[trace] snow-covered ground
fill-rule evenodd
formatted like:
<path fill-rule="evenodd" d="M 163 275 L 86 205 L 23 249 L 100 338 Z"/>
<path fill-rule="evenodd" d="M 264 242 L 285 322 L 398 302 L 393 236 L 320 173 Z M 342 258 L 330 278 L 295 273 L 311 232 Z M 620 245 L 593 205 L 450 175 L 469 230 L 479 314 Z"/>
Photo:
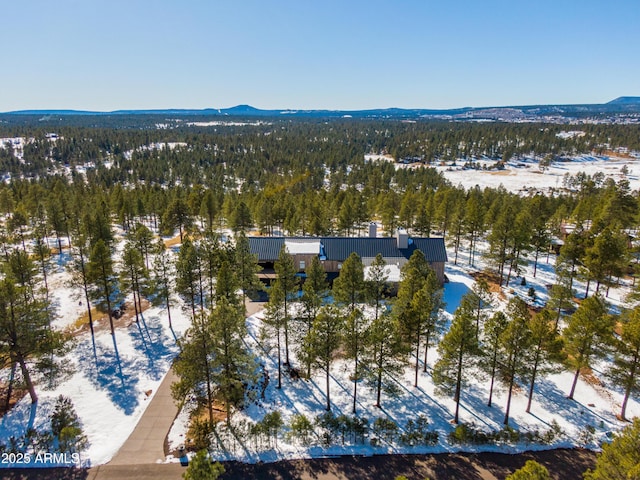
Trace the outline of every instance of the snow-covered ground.
<path fill-rule="evenodd" d="M 169 329 L 166 310 L 153 306 L 144 312 L 143 319 L 138 324 L 133 320 L 126 319 L 126 324 L 116 330 L 115 343 L 110 335 L 107 318 L 96 321 L 95 348 L 87 329 L 76 337 L 76 344 L 63 362 L 74 370 L 72 374 L 50 389 L 41 381 L 36 387 L 39 399 L 37 404 L 32 406 L 29 395 L 25 395 L 0 421 L 0 441 L 5 443 L 12 437 L 19 438 L 30 428 L 44 431 L 50 429 L 49 420 L 56 398 L 60 395 L 70 397 L 82 423 L 82 428 L 89 441 L 88 449 L 81 454 L 82 465 L 96 465 L 108 462 L 118 450 L 131 433 L 156 391 L 178 350 L 175 338 L 180 336 L 188 326 L 190 320 L 177 308 L 172 311 L 173 332 Z M 69 286 L 69 275 L 62 270 L 64 256 L 54 273 L 49 276 L 49 283 L 52 293 L 52 303 L 57 309 L 56 327 L 75 329 L 74 324 L 79 317 L 87 312 L 79 289 Z M 56 462 L 43 462 L 36 465 L 33 461 L 29 466 L 45 467 Z M 1 373 L 6 378 L 7 370 Z"/>
<path fill-rule="evenodd" d="M 39 402 L 33 408 L 27 395 L 0 420 L 0 441 L 7 443 L 11 437 L 19 437 L 30 427 L 45 429 L 56 398 L 60 394 L 71 397 L 89 441 L 89 447 L 83 454 L 83 463 L 94 465 L 105 463 L 114 455 L 135 427 L 177 352 L 175 338 L 188 328 L 189 320 L 177 307 L 172 310 L 174 333 L 169 329 L 165 310 L 153 307 L 144 313 L 144 323 L 129 322 L 117 330 L 115 346 L 103 320 L 98 322 L 95 351 L 87 330 L 77 335 L 77 342 L 65 361 L 76 371 L 50 390 L 38 383 Z M 525 443 L 476 446 L 451 444 L 447 439 L 455 405 L 452 398 L 436 394 L 431 377 L 431 367 L 437 359 L 437 350 L 429 350 L 429 369 L 420 375 L 418 388 L 413 388 L 413 370 L 408 366 L 404 376 L 393 379 L 400 395 L 393 398 L 383 394 L 382 409 L 375 408 L 375 392 L 361 382 L 358 387 L 358 415 L 371 421 L 379 417 L 391 418 L 402 430 L 408 420 L 421 413 L 428 417 L 431 430 L 439 432 L 439 443 L 430 447 L 408 447 L 392 441 L 373 448 L 369 443 L 306 447 L 281 434 L 276 445 L 257 449 L 250 443 L 225 452 L 214 451 L 217 458 L 235 458 L 246 461 L 272 461 L 277 459 L 355 453 L 437 452 L 459 450 L 490 450 L 513 451 L 538 448 Z M 564 431 L 551 446 L 583 445 L 587 425 L 595 427 L 595 434 L 589 446 L 595 447 L 611 432 L 624 426 L 617 418 L 623 393 L 606 379 L 604 364 L 596 366 L 590 382 L 580 377 L 574 401 L 566 400 L 573 375 L 566 372 L 548 376 L 537 383 L 531 414 L 525 413 L 526 389 L 521 386 L 513 394 L 510 425 L 524 431 L 547 431 L 555 420 Z M 579 161 L 555 164 L 542 174 L 535 163 L 523 161 L 507 164 L 506 173 L 439 167 L 451 181 L 468 187 L 504 185 L 511 192 L 530 187 L 540 189 L 561 187 L 565 172 L 574 175 L 581 171 L 592 175 L 599 171 L 617 180 L 622 178 L 621 168 L 627 166 L 631 189 L 640 188 L 638 163 L 631 160 L 605 160 L 586 157 Z M 310 381 L 290 379 L 285 375 L 282 390 L 277 390 L 273 379 L 266 388 L 265 399 L 234 415 L 235 421 L 257 422 L 268 412 L 279 410 L 287 424 L 295 413 L 303 413 L 311 420 L 324 413 L 325 397 L 323 373 L 317 372 Z M 461 405 L 461 421 L 474 424 L 479 428 L 497 430 L 502 427 L 506 397 L 504 390 L 494 392 L 493 408 L 487 407 L 488 381 L 479 373 L 472 384 L 463 390 Z M 49 278 L 53 303 L 57 310 L 56 328 L 73 328 L 86 309 L 79 288 L 71 286 L 63 267 L 69 256 L 63 254 Z M 552 255 L 549 264 L 541 257 L 536 278 L 530 265 L 523 274 L 527 285 L 521 285 L 521 278 L 514 279 L 505 291 L 506 299 L 495 298 L 495 308 L 502 308 L 511 294 L 526 298 L 529 287 L 534 286 L 538 306 L 547 299 L 546 285 L 554 283 Z M 445 287 L 446 315 L 450 318 L 464 293 L 474 284 L 471 273 L 485 266 L 480 263 L 471 269 L 464 251 L 459 255 L 458 265 L 447 264 L 446 273 L 450 281 Z M 331 384 L 332 410 L 337 414 L 351 415 L 353 383 L 349 378 L 351 364 L 338 360 L 332 369 Z M 266 354 L 260 341 L 261 312 L 247 319 L 250 335 L 246 342 L 274 380 L 278 374 L 274 352 Z M 170 445 L 175 447 L 184 442 L 188 412 L 182 411 L 169 434 Z M 625 291 L 623 287 L 611 290 L 608 299 L 615 309 L 622 304 Z M 627 408 L 627 417 L 640 416 L 639 398 L 632 398 Z M 580 295 L 585 286 L 578 283 L 574 286 Z"/>
<path fill-rule="evenodd" d="M 551 189 L 562 189 L 564 176 L 568 174 L 573 176 L 580 172 L 592 175 L 598 172 L 602 172 L 606 178 L 613 178 L 616 182 L 624 178 L 628 180 L 632 190 L 640 189 L 640 163 L 634 159 L 613 158 L 593 156 L 580 156 L 574 158 L 569 162 L 553 162 L 550 167 L 543 172 L 538 166 L 538 162 L 531 159 L 523 159 L 513 160 L 507 163 L 504 170 L 463 169 L 464 161 L 458 161 L 455 166 L 448 165 L 434 167 L 443 173 L 445 177 L 455 185 L 461 185 L 466 188 L 472 188 L 477 185 L 482 188 L 487 187 L 497 188 L 501 185 L 511 192 L 524 191 L 540 191 L 547 192 Z M 494 165 L 494 161 L 478 161 L 479 165 Z M 625 176 L 621 171 L 625 165 L 629 171 Z"/>
<path fill-rule="evenodd" d="M 527 401 L 525 384 L 514 389 L 510 412 L 510 426 L 522 432 L 548 432 L 556 423 L 562 430 L 548 445 L 523 442 L 490 444 L 479 446 L 454 444 L 446 436 L 455 429 L 452 422 L 455 405 L 453 398 L 436 393 L 431 377 L 431 369 L 438 356 L 436 347 L 428 352 L 428 368 L 425 374 L 420 367 L 418 388 L 413 386 L 414 370 L 409 364 L 403 376 L 392 380 L 400 393 L 396 398 L 383 394 L 381 410 L 375 407 L 375 390 L 360 382 L 358 388 L 357 416 L 368 419 L 370 427 L 376 418 L 383 417 L 392 420 L 403 430 L 409 420 L 421 414 L 428 418 L 430 429 L 438 432 L 440 441 L 434 446 L 411 447 L 395 442 L 372 446 L 369 441 L 373 434 L 363 443 L 342 442 L 338 440 L 331 446 L 321 446 L 318 428 L 311 446 L 305 446 L 287 436 L 285 428 L 275 443 L 258 447 L 244 435 L 229 435 L 222 426 L 219 431 L 220 444 L 214 443 L 213 456 L 220 459 L 236 459 L 247 462 L 270 461 L 287 458 L 305 458 L 341 454 L 412 453 L 457 451 L 493 451 L 514 452 L 539 448 L 585 446 L 595 448 L 613 432 L 625 425 L 616 419 L 623 396 L 621 390 L 609 384 L 603 373 L 604 365 L 596 366 L 591 382 L 580 377 L 574 401 L 566 399 L 573 377 L 569 372 L 550 375 L 537 381 L 530 415 L 525 412 Z M 309 381 L 292 379 L 284 374 L 282 390 L 276 389 L 277 359 L 272 345 L 269 355 L 264 352 L 270 348 L 260 340 L 262 311 L 246 320 L 250 334 L 247 343 L 260 362 L 266 366 L 270 380 L 263 399 L 236 414 L 233 421 L 236 425 L 259 422 L 268 412 L 280 411 L 286 426 L 295 414 L 303 414 L 312 421 L 325 412 L 325 381 L 323 372 L 316 372 Z M 487 431 L 496 431 L 502 429 L 505 411 L 506 393 L 500 386 L 494 391 L 492 407 L 487 407 L 489 380 L 478 371 L 473 376 L 474 380 L 462 392 L 460 421 Z M 548 264 L 545 257 L 541 258 L 535 279 L 531 267 L 525 271 L 526 286 L 521 285 L 522 277 L 512 280 L 504 298 L 494 295 L 493 308 L 503 308 L 511 295 L 527 298 L 528 288 L 533 286 L 540 304 L 547 299 L 546 285 L 553 283 L 554 277 L 552 256 Z M 474 281 L 469 272 L 478 270 L 467 265 L 468 258 L 463 251 L 457 265 L 448 265 L 446 271 L 449 281 L 445 286 L 446 316 L 451 318 L 462 297 L 472 286 Z M 352 363 L 338 359 L 331 370 L 331 392 L 332 412 L 352 416 L 353 382 L 349 379 Z M 184 442 L 188 415 L 182 414 L 176 421 L 168 438 L 173 448 Z M 630 401 L 627 412 L 629 418 L 640 415 L 640 404 L 636 398 Z M 616 305 L 622 296 L 622 292 L 611 290 L 611 299 Z M 586 435 L 588 425 L 595 428 L 593 435 Z M 576 284 L 578 291 L 585 286 Z"/>

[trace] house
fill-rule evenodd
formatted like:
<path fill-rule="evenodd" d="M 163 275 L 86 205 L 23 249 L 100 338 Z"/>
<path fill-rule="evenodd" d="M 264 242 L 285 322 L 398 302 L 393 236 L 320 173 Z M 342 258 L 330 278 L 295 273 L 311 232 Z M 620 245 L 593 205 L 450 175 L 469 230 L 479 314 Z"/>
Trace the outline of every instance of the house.
<path fill-rule="evenodd" d="M 274 266 L 283 244 L 293 257 L 295 266 L 300 276 L 304 277 L 305 270 L 314 257 L 318 257 L 323 265 L 330 281 L 337 276 L 343 263 L 353 251 L 359 255 L 365 268 L 371 265 L 377 254 L 381 254 L 392 272 L 392 276 L 398 277 L 397 273 L 408 260 L 415 250 L 420 250 L 432 267 L 441 283 L 445 282 L 444 267 L 447 257 L 443 238 L 412 238 L 403 230 L 399 230 L 394 237 L 377 237 L 375 227 L 370 227 L 369 237 L 248 237 L 251 253 L 257 255 L 259 264 L 263 267 L 261 278 L 268 281 L 275 278 Z"/>

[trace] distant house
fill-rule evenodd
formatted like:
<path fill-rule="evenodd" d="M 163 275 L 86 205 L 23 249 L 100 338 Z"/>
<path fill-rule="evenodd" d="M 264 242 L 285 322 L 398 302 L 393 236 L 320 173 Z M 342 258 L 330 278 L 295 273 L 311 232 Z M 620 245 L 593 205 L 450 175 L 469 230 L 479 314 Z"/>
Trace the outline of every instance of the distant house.
<path fill-rule="evenodd" d="M 398 281 L 399 271 L 408 260 L 415 250 L 420 250 L 432 267 L 441 283 L 445 281 L 444 268 L 447 257 L 443 238 L 411 238 L 404 230 L 399 230 L 395 237 L 377 237 L 374 227 L 368 237 L 248 237 L 251 253 L 257 255 L 259 264 L 263 267 L 262 278 L 268 281 L 275 278 L 274 266 L 283 244 L 293 257 L 295 266 L 302 277 L 314 257 L 318 257 L 330 279 L 338 275 L 343 263 L 353 251 L 360 256 L 365 267 L 369 267 L 379 252 L 390 267 L 390 280 Z"/>

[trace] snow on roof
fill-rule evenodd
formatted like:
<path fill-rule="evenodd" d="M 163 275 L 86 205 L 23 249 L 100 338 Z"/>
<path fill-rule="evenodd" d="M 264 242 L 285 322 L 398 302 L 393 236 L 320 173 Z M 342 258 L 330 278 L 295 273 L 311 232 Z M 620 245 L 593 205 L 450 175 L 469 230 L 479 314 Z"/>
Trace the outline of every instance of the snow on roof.
<path fill-rule="evenodd" d="M 385 265 L 385 272 L 388 277 L 388 282 L 400 282 L 400 273 L 401 273 L 399 265 L 389 264 Z M 372 267 L 368 266 L 364 268 L 364 274 L 366 280 L 370 280 L 370 271 Z"/>
<path fill-rule="evenodd" d="M 289 253 L 293 255 L 300 254 L 309 254 L 318 255 L 320 252 L 320 239 L 285 239 L 285 245 Z"/>

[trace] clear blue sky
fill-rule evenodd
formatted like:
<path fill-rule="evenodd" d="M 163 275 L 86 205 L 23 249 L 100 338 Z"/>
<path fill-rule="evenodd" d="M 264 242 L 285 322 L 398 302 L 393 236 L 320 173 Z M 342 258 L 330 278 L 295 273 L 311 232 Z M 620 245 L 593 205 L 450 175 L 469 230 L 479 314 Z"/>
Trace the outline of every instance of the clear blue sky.
<path fill-rule="evenodd" d="M 550 103 L 602 103 L 622 95 L 640 95 L 640 0 L 367 0 L 1 0 L 0 44 L 4 48 L 0 71 L 0 111 L 61 108 L 95 110 L 155 108 L 222 108 L 246 103 L 259 108 L 355 109 L 396 107 L 433 108 Z"/>

